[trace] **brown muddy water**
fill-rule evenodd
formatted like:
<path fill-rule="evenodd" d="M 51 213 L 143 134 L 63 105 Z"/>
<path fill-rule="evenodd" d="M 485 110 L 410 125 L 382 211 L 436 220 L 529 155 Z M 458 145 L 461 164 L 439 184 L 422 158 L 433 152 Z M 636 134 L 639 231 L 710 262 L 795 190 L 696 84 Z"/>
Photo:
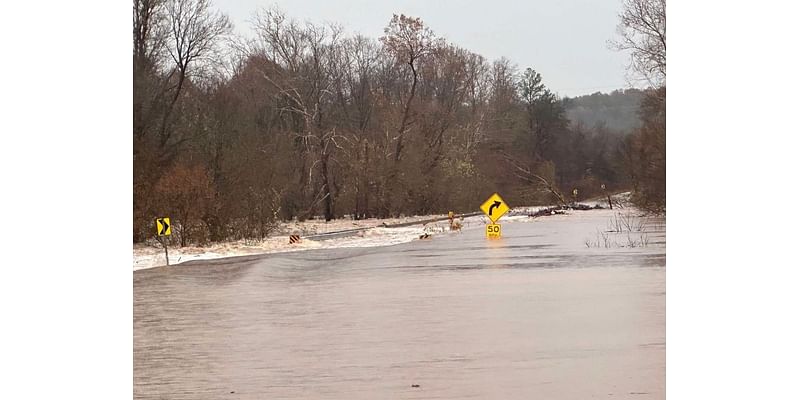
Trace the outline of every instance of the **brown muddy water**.
<path fill-rule="evenodd" d="M 332 249 L 215 260 L 134 272 L 134 398 L 139 399 L 615 399 L 665 399 L 665 289 L 666 239 L 664 220 L 650 220 L 642 232 L 600 233 L 613 228 L 614 212 L 598 210 L 503 224 L 503 239 L 487 242 L 480 227 L 395 246 L 368 248 Z"/>

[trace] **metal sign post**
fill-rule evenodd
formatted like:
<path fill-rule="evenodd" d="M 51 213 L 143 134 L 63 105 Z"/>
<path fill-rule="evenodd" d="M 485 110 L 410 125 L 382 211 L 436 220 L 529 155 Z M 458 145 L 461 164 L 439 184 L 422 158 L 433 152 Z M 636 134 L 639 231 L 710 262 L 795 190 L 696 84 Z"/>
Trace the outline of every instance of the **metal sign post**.
<path fill-rule="evenodd" d="M 162 238 L 160 235 L 158 238 L 159 242 L 163 245 L 165 253 L 165 255 L 166 265 L 169 266 L 170 264 L 169 265 L 168 247 L 166 242 L 167 242 L 166 238 Z"/>
<path fill-rule="evenodd" d="M 601 188 L 606 196 L 609 206 L 610 209 L 613 210 L 613 207 L 610 195 L 606 190 L 606 186 L 605 184 L 601 184 Z"/>

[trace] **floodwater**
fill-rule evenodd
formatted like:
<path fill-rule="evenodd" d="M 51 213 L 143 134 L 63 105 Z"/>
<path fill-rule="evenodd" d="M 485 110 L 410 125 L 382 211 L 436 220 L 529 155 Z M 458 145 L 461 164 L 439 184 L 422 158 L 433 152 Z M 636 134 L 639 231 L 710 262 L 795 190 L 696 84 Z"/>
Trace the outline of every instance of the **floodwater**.
<path fill-rule="evenodd" d="M 666 239 L 664 220 L 648 222 L 643 232 L 610 233 L 611 239 L 601 239 L 601 232 L 608 229 L 614 212 L 602 210 L 503 224 L 503 239 L 488 241 L 480 228 L 389 247 L 332 249 L 216 260 L 134 272 L 134 398 L 139 399 L 528 399 L 665 399 L 665 289 Z M 606 247 L 607 243 L 627 245 L 640 240 L 647 246 Z"/>

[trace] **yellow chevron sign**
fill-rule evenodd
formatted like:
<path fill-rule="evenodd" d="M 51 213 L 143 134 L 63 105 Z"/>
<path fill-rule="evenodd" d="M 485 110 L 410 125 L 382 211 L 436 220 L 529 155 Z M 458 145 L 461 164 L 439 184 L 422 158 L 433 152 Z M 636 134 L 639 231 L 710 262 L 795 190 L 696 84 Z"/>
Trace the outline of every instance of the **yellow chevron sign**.
<path fill-rule="evenodd" d="M 157 218 L 156 220 L 157 236 L 167 236 L 171 235 L 171 231 L 170 218 L 165 217 L 163 218 Z"/>

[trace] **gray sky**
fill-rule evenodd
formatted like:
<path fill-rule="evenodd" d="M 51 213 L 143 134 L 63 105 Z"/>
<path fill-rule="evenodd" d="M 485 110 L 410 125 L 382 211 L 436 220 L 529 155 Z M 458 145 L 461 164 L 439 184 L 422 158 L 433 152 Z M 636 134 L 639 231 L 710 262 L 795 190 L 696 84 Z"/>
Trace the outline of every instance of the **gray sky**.
<path fill-rule="evenodd" d="M 322 0 L 213 0 L 216 6 L 231 17 L 238 33 L 253 36 L 249 20 L 256 9 L 275 4 L 290 17 L 302 21 L 340 23 L 350 33 L 356 32 L 375 38 L 381 36 L 393 13 L 419 17 L 438 35 L 464 48 L 482 55 L 491 61 L 505 56 L 518 65 L 520 70 L 530 66 L 541 73 L 545 84 L 561 96 L 572 96 L 629 87 L 625 78 L 625 68 L 628 62 L 628 55 L 608 49 L 606 42 L 614 37 L 622 0 L 539 0 L 517 1 L 486 0 L 444 1 L 405 0 L 401 1 L 355 0 L 330 1 Z"/>

